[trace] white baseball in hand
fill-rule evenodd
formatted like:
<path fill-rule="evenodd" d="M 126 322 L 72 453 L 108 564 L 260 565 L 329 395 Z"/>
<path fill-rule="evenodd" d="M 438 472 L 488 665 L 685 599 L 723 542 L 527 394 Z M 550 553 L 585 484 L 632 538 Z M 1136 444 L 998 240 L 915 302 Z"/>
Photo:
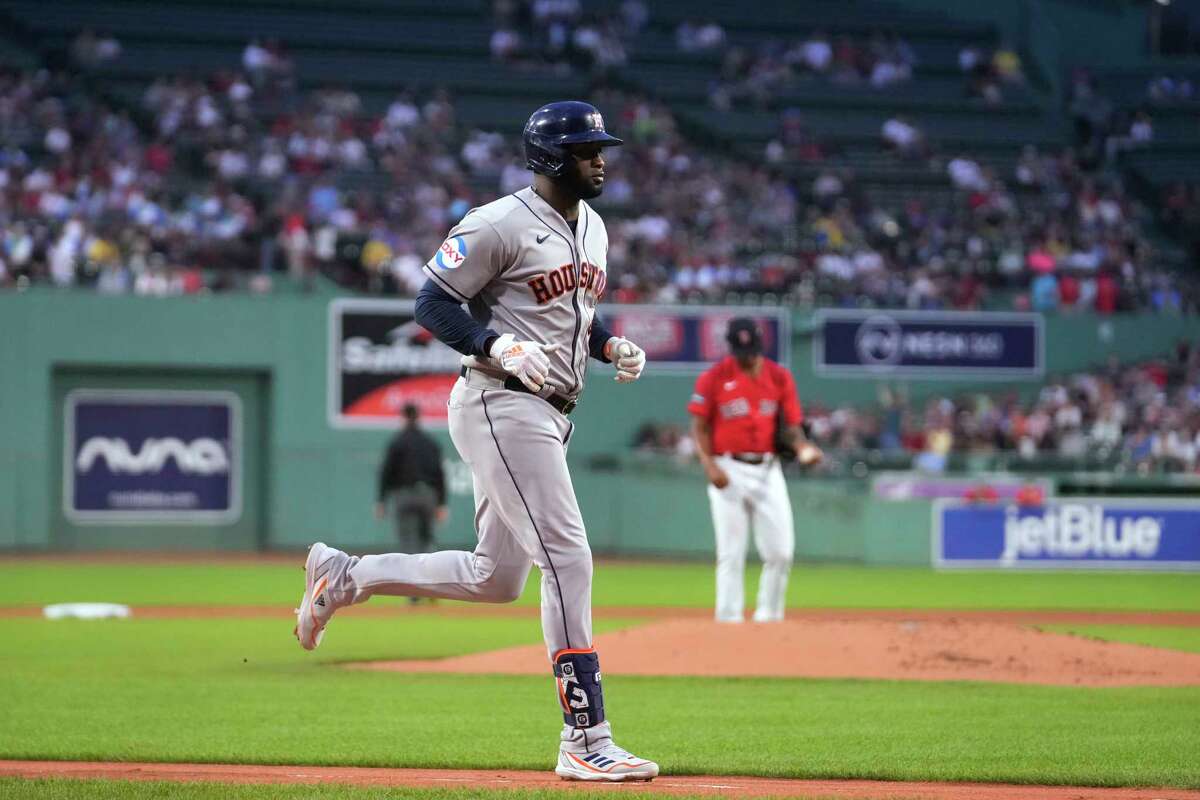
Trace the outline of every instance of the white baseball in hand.
<path fill-rule="evenodd" d="M 811 443 L 805 442 L 798 448 L 796 459 L 801 465 L 808 466 L 818 463 L 823 458 L 823 454 L 820 449 Z"/>
<path fill-rule="evenodd" d="M 617 374 L 613 380 L 622 383 L 629 383 L 637 380 L 645 368 L 646 358 L 644 351 L 634 343 L 625 338 L 614 338 L 610 356 L 616 366 Z"/>

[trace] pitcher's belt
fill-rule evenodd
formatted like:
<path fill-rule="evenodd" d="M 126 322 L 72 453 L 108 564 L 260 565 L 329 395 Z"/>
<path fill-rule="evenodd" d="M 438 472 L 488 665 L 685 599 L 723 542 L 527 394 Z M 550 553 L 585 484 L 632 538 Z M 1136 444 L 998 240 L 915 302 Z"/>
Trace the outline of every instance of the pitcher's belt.
<path fill-rule="evenodd" d="M 555 410 L 564 415 L 569 415 L 576 407 L 578 401 L 559 394 L 540 394 L 531 390 L 515 376 L 507 376 L 502 378 L 477 369 L 464 366 L 460 370 L 460 376 L 471 379 L 500 388 L 533 395 L 542 399 L 551 405 Z"/>
<path fill-rule="evenodd" d="M 754 465 L 762 465 L 771 459 L 772 454 L 766 453 L 723 453 L 719 455 L 727 456 L 738 462 Z"/>

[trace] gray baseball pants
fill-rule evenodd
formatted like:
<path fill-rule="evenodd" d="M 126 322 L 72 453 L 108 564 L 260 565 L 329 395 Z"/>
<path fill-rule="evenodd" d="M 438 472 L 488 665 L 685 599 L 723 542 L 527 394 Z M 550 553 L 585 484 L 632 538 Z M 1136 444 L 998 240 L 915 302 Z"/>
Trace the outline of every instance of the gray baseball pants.
<path fill-rule="evenodd" d="M 567 418 L 536 396 L 504 389 L 500 380 L 471 369 L 453 388 L 448 403 L 449 431 L 456 448 L 473 473 L 477 543 L 474 551 L 443 551 L 426 554 L 364 555 L 349 572 L 357 588 L 356 603 L 374 594 L 431 597 L 491 603 L 513 602 L 521 593 L 532 565 L 536 564 L 541 572 L 541 607 L 543 632 L 549 655 L 568 648 L 580 649 L 592 646 L 591 606 L 592 556 L 566 462 L 567 445 L 574 426 Z"/>

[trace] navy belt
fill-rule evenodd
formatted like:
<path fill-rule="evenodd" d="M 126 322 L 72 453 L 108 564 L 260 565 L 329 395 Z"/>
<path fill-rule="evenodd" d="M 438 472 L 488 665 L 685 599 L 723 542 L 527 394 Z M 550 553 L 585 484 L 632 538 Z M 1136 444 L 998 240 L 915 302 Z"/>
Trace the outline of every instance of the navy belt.
<path fill-rule="evenodd" d="M 514 376 L 507 376 L 503 382 L 503 387 L 509 390 L 528 394 L 538 397 L 548 403 L 557 411 L 565 416 L 570 414 L 577 407 L 577 401 L 562 395 L 554 394 L 546 396 L 541 395 L 529 389 L 521 380 Z M 460 376 L 467 377 L 469 367 L 464 366 L 460 368 Z"/>

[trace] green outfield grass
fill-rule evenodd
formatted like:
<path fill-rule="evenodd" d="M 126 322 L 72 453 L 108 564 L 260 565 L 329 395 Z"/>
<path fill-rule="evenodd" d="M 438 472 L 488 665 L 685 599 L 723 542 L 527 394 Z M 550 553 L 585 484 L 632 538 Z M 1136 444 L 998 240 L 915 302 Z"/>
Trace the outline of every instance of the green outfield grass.
<path fill-rule="evenodd" d="M 1066 624 L 1062 625 L 1039 625 L 1038 627 L 1046 630 L 1064 632 L 1100 639 L 1146 645 L 1175 650 L 1200 653 L 1200 628 L 1193 628 L 1174 626 L 1100 625 L 1087 625 Z"/>
<path fill-rule="evenodd" d="M 0 778 L 0 799 L 27 800 L 480 800 L 480 789 L 424 789 L 393 787 L 375 787 L 363 788 L 333 785 L 274 785 L 194 784 L 161 782 L 87 780 L 25 780 Z M 525 790 L 497 789 L 486 792 L 487 800 L 561 800 L 570 796 L 559 790 Z M 672 800 L 700 800 L 698 795 L 672 795 Z M 669 795 L 638 793 L 637 797 L 649 800 Z"/>
<path fill-rule="evenodd" d="M 0 619 L 0 673 L 5 677 L 5 724 L 0 727 L 0 757 L 21 758 L 325 764 L 426 767 L 547 769 L 552 765 L 559 721 L 550 678 L 384 674 L 339 669 L 334 662 L 351 659 L 427 657 L 540 640 L 536 619 L 416 618 L 347 618 L 334 622 L 320 651 L 305 654 L 292 640 L 289 621 L 264 619 L 81 621 L 50 622 L 34 618 Z M 919 780 L 956 780 L 1200 787 L 1200 688 L 1081 689 L 984 684 L 825 680 L 642 678 L 605 674 L 606 702 L 621 744 L 658 760 L 666 772 Z"/>
<path fill-rule="evenodd" d="M 929 569 L 798 565 L 789 584 L 788 601 L 792 607 L 1157 610 L 1200 611 L 1200 574 L 1088 573 L 933 572 Z M 92 564 L 10 560 L 0 561 L 0 605 L 35 605 L 71 601 L 107 601 L 141 605 L 182 604 L 295 604 L 303 590 L 300 555 L 294 564 L 252 563 L 212 566 L 196 564 L 148 565 Z M 654 606 L 709 607 L 713 604 L 713 566 L 705 563 L 676 564 L 600 562 L 595 571 L 594 606 Z M 532 607 L 538 604 L 537 570 L 518 603 Z M 757 582 L 757 568 L 751 568 L 746 591 L 751 599 Z"/>

